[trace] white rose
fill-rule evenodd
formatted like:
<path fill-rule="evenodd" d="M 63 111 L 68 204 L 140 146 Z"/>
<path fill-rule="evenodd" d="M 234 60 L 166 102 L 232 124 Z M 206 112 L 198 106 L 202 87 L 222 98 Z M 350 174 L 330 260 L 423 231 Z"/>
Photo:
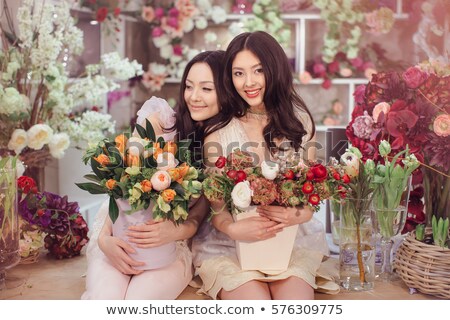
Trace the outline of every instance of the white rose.
<path fill-rule="evenodd" d="M 39 150 L 42 149 L 45 144 L 49 143 L 53 135 L 53 131 L 48 125 L 44 124 L 37 124 L 33 126 L 27 131 L 28 143 L 28 147 L 29 147 L 35 150 Z"/>
<path fill-rule="evenodd" d="M 49 145 L 49 149 L 51 154 L 54 158 L 60 159 L 64 156 L 65 152 L 70 145 L 70 140 L 69 136 L 65 133 L 57 133 L 59 134 L 54 134 L 51 140 L 48 145 Z"/>
<path fill-rule="evenodd" d="M 17 155 L 27 146 L 28 140 L 26 131 L 22 129 L 15 129 L 8 144 L 8 149 L 13 150 L 14 150 Z"/>
<path fill-rule="evenodd" d="M 262 174 L 266 179 L 270 180 L 274 180 L 276 177 L 279 171 L 279 164 L 274 162 L 268 161 L 263 161 L 261 165 L 262 173 Z"/>
<path fill-rule="evenodd" d="M 160 170 L 168 170 L 174 168 L 178 165 L 179 162 L 172 153 L 167 152 L 163 152 L 157 156 L 156 163 L 157 161 L 157 168 Z"/>
<path fill-rule="evenodd" d="M 252 192 L 250 185 L 248 181 L 244 181 L 237 183 L 234 187 L 231 194 L 233 202 L 233 204 L 237 207 L 241 209 L 245 209 L 250 206 L 251 202 Z"/>
<path fill-rule="evenodd" d="M 341 163 L 343 164 L 343 168 L 345 172 L 346 173 L 351 177 L 355 177 L 358 175 L 359 169 L 359 159 L 357 155 L 351 152 L 346 151 L 341 157 Z"/>
<path fill-rule="evenodd" d="M 169 59 L 173 54 L 173 48 L 171 44 L 163 46 L 160 49 L 160 56 L 165 59 Z"/>

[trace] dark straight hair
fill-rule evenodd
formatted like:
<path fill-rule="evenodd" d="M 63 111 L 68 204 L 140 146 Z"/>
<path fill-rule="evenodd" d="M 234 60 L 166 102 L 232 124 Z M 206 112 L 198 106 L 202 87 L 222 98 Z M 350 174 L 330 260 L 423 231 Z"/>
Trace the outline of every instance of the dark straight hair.
<path fill-rule="evenodd" d="M 206 136 L 219 129 L 225 126 L 230 122 L 232 115 L 230 108 L 225 107 L 227 104 L 227 99 L 223 85 L 222 76 L 223 78 L 223 60 L 226 54 L 222 49 L 215 51 L 205 51 L 198 54 L 186 64 L 181 81 L 177 106 L 175 108 L 176 113 L 175 115 L 176 121 L 174 127 L 166 129 L 168 131 L 178 130 L 178 140 L 191 139 L 192 141 L 190 148 L 194 156 L 194 160 L 198 161 L 202 159 L 201 151 L 203 146 L 203 142 Z M 184 95 L 186 87 L 186 79 L 191 68 L 195 63 L 206 63 L 211 69 L 219 107 L 219 114 L 203 121 L 194 121 L 191 117 Z"/>
<path fill-rule="evenodd" d="M 283 49 L 280 45 L 272 36 L 265 32 L 260 31 L 243 33 L 235 37 L 230 43 L 226 51 L 224 65 L 225 63 L 223 80 L 225 89 L 230 105 L 233 108 L 234 116 L 241 117 L 245 115 L 249 107 L 245 101 L 238 93 L 234 87 L 232 77 L 232 65 L 235 58 L 238 53 L 244 50 L 248 50 L 257 56 L 261 63 L 265 80 L 265 92 L 263 100 L 269 119 L 268 125 L 263 129 L 263 133 L 265 141 L 270 150 L 277 150 L 273 139 L 287 139 L 295 150 L 301 148 L 302 138 L 308 133 L 295 111 L 300 111 L 306 113 L 309 117 L 312 124 L 312 131 L 309 136 L 310 140 L 315 135 L 315 128 L 312 116 L 306 105 L 294 88 L 292 71 L 287 57 Z"/>

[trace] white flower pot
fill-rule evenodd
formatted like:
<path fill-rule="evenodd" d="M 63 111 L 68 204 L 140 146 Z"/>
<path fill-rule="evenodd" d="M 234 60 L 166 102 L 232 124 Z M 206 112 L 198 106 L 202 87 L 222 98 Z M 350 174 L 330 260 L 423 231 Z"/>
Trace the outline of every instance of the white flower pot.
<path fill-rule="evenodd" d="M 126 234 L 129 226 L 143 224 L 147 221 L 153 219 L 152 212 L 152 205 L 150 205 L 148 209 L 135 212 L 131 214 L 126 214 L 123 212 L 132 209 L 126 200 L 117 199 L 116 201 L 119 208 L 119 215 L 113 226 L 113 235 L 118 237 L 131 244 L 137 252 L 129 255 L 129 256 L 138 261 L 147 263 L 143 266 L 133 268 L 140 270 L 158 269 L 169 265 L 175 261 L 176 257 L 176 246 L 175 241 L 158 247 L 150 248 L 139 248 L 133 243 L 128 242 L 128 238 Z"/>
<path fill-rule="evenodd" d="M 278 274 L 284 271 L 288 268 L 298 228 L 298 224 L 284 228 L 281 232 L 277 233 L 276 237 L 265 240 L 252 242 L 236 241 L 236 250 L 241 266 L 242 270 L 258 270 L 267 274 Z M 256 211 L 257 206 L 252 206 L 244 212 L 233 215 L 236 222 L 237 221 L 259 215 Z"/>

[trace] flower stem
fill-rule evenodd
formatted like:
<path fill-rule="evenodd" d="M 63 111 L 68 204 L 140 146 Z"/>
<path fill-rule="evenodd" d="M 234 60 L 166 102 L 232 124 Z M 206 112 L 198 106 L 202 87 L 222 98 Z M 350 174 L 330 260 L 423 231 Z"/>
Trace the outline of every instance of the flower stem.
<path fill-rule="evenodd" d="M 360 228 L 360 224 L 359 221 L 356 225 L 357 241 L 357 258 L 359 270 L 360 278 L 361 285 L 363 285 L 365 281 L 365 274 L 363 261 L 362 254 L 361 241 Z"/>

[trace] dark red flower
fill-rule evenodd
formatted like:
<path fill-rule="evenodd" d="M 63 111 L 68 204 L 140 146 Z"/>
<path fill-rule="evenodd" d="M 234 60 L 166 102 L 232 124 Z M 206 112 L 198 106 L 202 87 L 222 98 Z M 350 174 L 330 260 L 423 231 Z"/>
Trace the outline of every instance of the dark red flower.
<path fill-rule="evenodd" d="M 412 112 L 408 110 L 393 111 L 391 110 L 387 119 L 386 124 L 387 130 L 389 134 L 395 137 L 404 137 L 411 128 L 417 123 L 418 119 L 417 115 Z"/>
<path fill-rule="evenodd" d="M 319 204 L 321 200 L 319 195 L 317 194 L 313 194 L 309 196 L 308 202 L 313 205 L 317 205 Z"/>
<path fill-rule="evenodd" d="M 236 176 L 236 180 L 237 184 L 239 182 L 245 181 L 247 177 L 246 173 L 242 170 L 238 170 Z"/>
<path fill-rule="evenodd" d="M 427 74 L 418 68 L 416 67 L 410 67 L 402 75 L 403 79 L 408 87 L 412 89 L 418 88 L 427 78 Z"/>
<path fill-rule="evenodd" d="M 36 187 L 36 184 L 33 178 L 26 176 L 22 176 L 18 178 L 17 183 L 18 187 L 22 190 L 22 192 L 26 194 Z"/>
<path fill-rule="evenodd" d="M 222 156 L 218 156 L 220 157 L 216 160 L 215 165 L 218 168 L 223 168 L 226 164 L 227 160 L 226 157 Z"/>
<path fill-rule="evenodd" d="M 304 183 L 302 187 L 302 192 L 306 194 L 309 194 L 313 192 L 314 191 L 314 187 L 312 183 L 308 181 Z"/>
<path fill-rule="evenodd" d="M 295 176 L 295 174 L 292 170 L 288 170 L 284 173 L 284 177 L 289 180 L 293 180 Z"/>
<path fill-rule="evenodd" d="M 230 179 L 235 180 L 237 175 L 237 170 L 232 169 L 228 171 L 227 170 L 227 175 Z"/>
<path fill-rule="evenodd" d="M 324 181 L 327 177 L 327 171 L 326 167 L 321 164 L 316 164 L 310 169 L 311 171 L 314 175 L 314 180 L 318 182 L 320 182 Z"/>
<path fill-rule="evenodd" d="M 101 7 L 97 10 L 96 15 L 96 20 L 99 22 L 103 22 L 106 18 L 108 14 L 108 8 L 106 7 Z"/>

